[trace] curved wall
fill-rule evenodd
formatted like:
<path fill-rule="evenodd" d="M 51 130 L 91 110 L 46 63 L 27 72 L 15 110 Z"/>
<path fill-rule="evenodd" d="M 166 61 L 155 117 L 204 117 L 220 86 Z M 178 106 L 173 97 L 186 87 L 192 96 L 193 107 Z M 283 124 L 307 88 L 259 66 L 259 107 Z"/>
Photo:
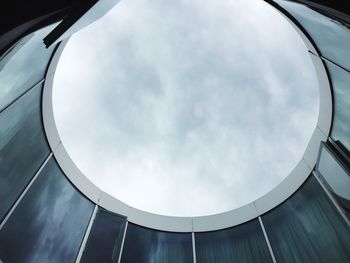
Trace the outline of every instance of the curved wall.
<path fill-rule="evenodd" d="M 348 188 L 349 170 L 349 143 L 350 93 L 348 88 L 350 81 L 349 69 L 343 57 L 350 56 L 344 42 L 350 35 L 349 29 L 332 14 L 331 18 L 327 17 L 324 10 L 318 10 L 290 1 L 280 1 L 271 3 L 292 21 L 309 49 L 319 79 L 321 103 L 318 125 L 301 162 L 287 179 L 272 192 L 251 204 L 223 214 L 194 218 L 182 218 L 158 216 L 131 208 L 100 191 L 85 178 L 68 158 L 58 136 L 50 110 L 52 81 L 55 67 L 65 43 L 60 44 L 46 72 L 44 72 L 54 48 L 47 51 L 41 43 L 41 38 L 26 37 L 17 42 L 13 48 L 0 59 L 0 88 L 0 103 L 5 106 L 0 107 L 0 197 L 7 202 L 0 202 L 0 262 L 220 262 L 346 262 L 350 257 L 350 227 L 348 219 L 346 200 L 340 199 L 339 183 Z M 328 138 L 332 115 L 332 99 L 330 86 L 332 86 L 334 107 L 331 134 Z M 324 29 L 322 36 L 317 33 Z M 332 34 L 324 39 L 324 34 Z M 39 57 L 43 62 L 37 64 Z M 42 106 L 44 123 L 42 122 Z M 330 39 L 337 40 L 329 43 Z"/>

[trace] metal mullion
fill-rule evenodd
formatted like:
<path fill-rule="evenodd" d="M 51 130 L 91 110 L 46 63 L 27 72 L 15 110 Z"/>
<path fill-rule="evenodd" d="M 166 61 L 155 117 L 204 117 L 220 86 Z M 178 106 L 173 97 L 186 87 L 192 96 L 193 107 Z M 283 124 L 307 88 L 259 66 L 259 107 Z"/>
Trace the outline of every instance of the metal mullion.
<path fill-rule="evenodd" d="M 193 262 L 196 263 L 196 253 L 195 238 L 195 234 L 196 233 L 192 232 L 192 241 L 193 255 Z"/>
<path fill-rule="evenodd" d="M 80 262 L 82 256 L 86 246 L 87 241 L 91 231 L 93 223 L 97 213 L 98 209 L 98 205 L 96 203 L 92 214 L 93 215 L 91 215 L 89 223 L 84 235 L 81 245 L 79 249 L 79 251 L 75 261 L 76 263 Z"/>
<path fill-rule="evenodd" d="M 346 215 L 344 213 L 342 209 L 337 202 L 331 193 L 326 187 L 317 175 L 315 171 L 312 172 L 313 175 L 316 179 L 317 180 L 321 187 L 329 198 L 335 207 L 336 209 L 344 220 L 350 229 L 350 222 Z"/>
<path fill-rule="evenodd" d="M 51 152 L 43 163 L 30 181 L 17 199 L 15 203 L 13 204 L 11 208 L 8 212 L 3 220 L 0 225 L 0 231 L 6 223 L 8 219 L 9 219 L 13 212 L 21 201 L 32 185 L 47 163 L 53 155 L 52 152 Z"/>
<path fill-rule="evenodd" d="M 21 98 L 26 94 L 32 90 L 39 85 L 43 83 L 45 79 L 42 79 L 36 83 L 32 86 L 17 96 L 17 97 L 7 104 L 2 108 L 0 110 L 0 114 L 4 112 L 7 109 Z"/>
<path fill-rule="evenodd" d="M 126 221 L 125 229 L 124 230 L 122 242 L 119 255 L 118 262 L 119 263 L 121 262 L 121 259 L 124 246 L 125 239 L 128 225 L 128 221 Z"/>
<path fill-rule="evenodd" d="M 266 242 L 272 259 L 273 263 L 276 263 L 277 262 L 271 245 L 266 231 L 262 220 L 261 216 L 258 217 L 260 225 L 264 235 L 265 239 Z"/>
<path fill-rule="evenodd" d="M 333 65 L 349 73 L 350 73 L 350 71 L 346 68 L 329 59 L 321 55 L 320 58 L 324 61 L 328 62 Z"/>

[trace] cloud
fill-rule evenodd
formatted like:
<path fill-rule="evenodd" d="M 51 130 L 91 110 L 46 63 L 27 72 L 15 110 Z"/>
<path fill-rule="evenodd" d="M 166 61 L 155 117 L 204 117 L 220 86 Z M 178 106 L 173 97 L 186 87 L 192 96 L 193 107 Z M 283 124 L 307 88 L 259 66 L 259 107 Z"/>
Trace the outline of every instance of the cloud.
<path fill-rule="evenodd" d="M 105 17 L 72 37 L 69 41 L 60 59 L 54 82 L 54 112 L 60 135 L 65 146 L 78 167 L 100 188 L 132 206 L 155 213 L 171 215 L 198 215 L 218 213 L 235 208 L 252 201 L 271 190 L 291 171 L 300 159 L 315 126 L 318 112 L 318 93 L 316 76 L 305 46 L 290 24 L 275 10 L 263 1 L 177 1 L 170 3 L 158 0 L 131 0 L 121 2 Z"/>

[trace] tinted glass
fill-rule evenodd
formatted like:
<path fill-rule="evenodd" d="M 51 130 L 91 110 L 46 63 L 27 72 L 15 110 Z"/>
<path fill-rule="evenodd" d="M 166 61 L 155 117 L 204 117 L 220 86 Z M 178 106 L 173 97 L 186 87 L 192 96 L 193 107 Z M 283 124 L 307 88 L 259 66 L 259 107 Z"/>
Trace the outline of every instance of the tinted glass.
<path fill-rule="evenodd" d="M 50 58 L 55 46 L 46 49 L 42 39 L 55 27 L 52 25 L 25 36 L 12 46 L 11 50 L 0 59 L 0 110 L 42 79 L 43 79 Z"/>
<path fill-rule="evenodd" d="M 126 221 L 126 219 L 120 216 L 111 213 L 100 208 L 99 207 L 97 214 L 90 232 L 88 240 L 82 257 L 81 262 L 118 262 L 120 252 Z"/>
<path fill-rule="evenodd" d="M 172 233 L 153 230 L 145 228 L 129 223 L 128 226 L 123 249 L 121 262 L 126 263 L 150 263 L 148 262 L 157 263 L 172 263 L 193 262 L 192 233 Z"/>
<path fill-rule="evenodd" d="M 73 262 L 77 254 L 87 226 L 94 207 L 93 204 L 84 197 L 76 190 L 62 173 L 56 163 L 54 159 L 50 159 L 20 203 L 15 210 L 0 232 L 0 259 L 4 262 Z"/>
<path fill-rule="evenodd" d="M 333 63 L 326 62 L 327 67 L 329 71 L 333 89 L 333 106 L 334 110 L 332 127 L 331 136 L 335 141 L 340 141 L 343 146 L 350 150 L 350 91 L 349 84 L 350 86 L 350 74 L 344 70 L 332 64 Z"/>
<path fill-rule="evenodd" d="M 264 225 L 277 261 L 278 262 L 322 262 L 326 263 L 333 262 L 349 262 L 350 256 L 350 230 L 315 178 L 312 175 L 295 194 L 282 204 L 262 217 Z"/>
<path fill-rule="evenodd" d="M 350 220 L 350 178 L 349 174 L 341 164 L 336 158 L 332 152 L 322 143 L 318 162 L 316 166 L 316 170 L 317 174 L 321 176 L 321 180 L 325 181 L 325 184 L 331 192 L 341 206 L 345 211 Z"/>
<path fill-rule="evenodd" d="M 288 1 L 280 1 L 276 1 L 295 17 L 311 36 L 314 41 L 315 41 L 323 56 L 350 70 L 350 51 L 349 47 L 350 39 L 350 24 L 334 16 L 334 14 L 324 8 L 322 9 L 313 9 L 301 4 Z"/>
<path fill-rule="evenodd" d="M 215 262 L 220 263 L 243 262 L 241 263 L 250 262 L 272 262 L 271 258 L 264 236 L 258 220 L 254 220 L 247 223 L 231 228 L 213 232 L 199 233 L 195 233 L 196 249 L 196 257 L 198 263 Z"/>
<path fill-rule="evenodd" d="M 8 211 L 49 154 L 49 149 L 46 142 L 41 121 L 41 112 L 40 105 L 41 91 L 42 87 L 39 85 L 23 96 L 0 114 L 0 219 L 2 220 Z"/>

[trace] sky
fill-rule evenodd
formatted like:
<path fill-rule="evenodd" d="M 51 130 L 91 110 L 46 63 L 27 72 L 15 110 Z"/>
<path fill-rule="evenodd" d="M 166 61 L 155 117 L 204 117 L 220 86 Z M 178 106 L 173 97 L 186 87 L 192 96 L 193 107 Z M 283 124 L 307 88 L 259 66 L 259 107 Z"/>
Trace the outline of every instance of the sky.
<path fill-rule="evenodd" d="M 60 58 L 54 80 L 53 101 L 55 119 L 63 144 L 78 167 L 90 180 L 104 191 L 133 207 L 162 215 L 189 216 L 207 215 L 228 211 L 253 201 L 265 194 L 280 183 L 299 162 L 315 127 L 318 115 L 319 98 L 316 75 L 306 48 L 298 34 L 279 12 L 261 0 L 231 0 L 219 1 L 187 0 L 173 1 L 151 0 L 125 0 L 116 5 L 106 16 L 71 37 Z"/>

